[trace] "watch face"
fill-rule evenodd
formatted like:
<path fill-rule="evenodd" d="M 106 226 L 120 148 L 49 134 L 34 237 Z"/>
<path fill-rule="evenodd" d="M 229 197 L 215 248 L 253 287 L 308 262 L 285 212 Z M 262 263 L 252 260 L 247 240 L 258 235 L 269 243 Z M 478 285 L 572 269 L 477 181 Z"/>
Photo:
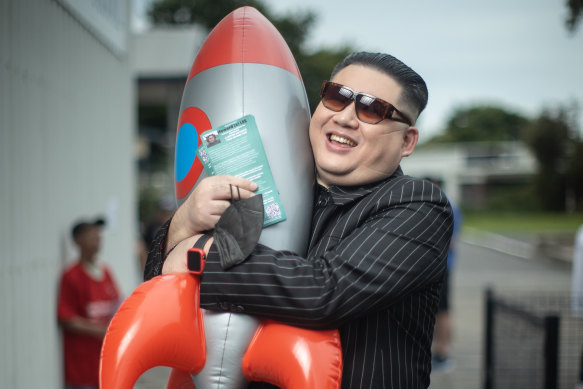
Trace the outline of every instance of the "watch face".
<path fill-rule="evenodd" d="M 202 265 L 204 257 L 204 252 L 200 249 L 189 249 L 187 259 L 188 265 L 188 269 L 193 272 L 198 272 L 199 274 L 202 270 Z"/>

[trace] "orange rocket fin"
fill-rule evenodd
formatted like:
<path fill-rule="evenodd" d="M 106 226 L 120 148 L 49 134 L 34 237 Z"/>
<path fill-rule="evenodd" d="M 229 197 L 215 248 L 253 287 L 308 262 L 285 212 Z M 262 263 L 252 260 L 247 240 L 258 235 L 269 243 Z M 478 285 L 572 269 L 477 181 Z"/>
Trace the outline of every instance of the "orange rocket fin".
<path fill-rule="evenodd" d="M 100 373 L 100 389 L 132 389 L 138 378 L 146 371 L 156 366 L 168 366 L 186 372 L 197 373 L 203 368 L 206 357 L 206 350 L 202 314 L 199 304 L 199 278 L 187 273 L 158 276 L 138 286 L 131 295 L 125 300 L 112 320 L 106 334 L 101 352 Z"/>
<path fill-rule="evenodd" d="M 290 326 L 272 321 L 263 321 L 256 333 L 243 359 L 242 366 L 244 375 L 248 381 L 261 381 L 270 383 L 286 389 L 305 389 L 309 388 L 326 389 L 336 389 L 340 387 L 342 370 L 342 355 L 339 334 L 337 330 L 319 331 L 304 329 Z"/>

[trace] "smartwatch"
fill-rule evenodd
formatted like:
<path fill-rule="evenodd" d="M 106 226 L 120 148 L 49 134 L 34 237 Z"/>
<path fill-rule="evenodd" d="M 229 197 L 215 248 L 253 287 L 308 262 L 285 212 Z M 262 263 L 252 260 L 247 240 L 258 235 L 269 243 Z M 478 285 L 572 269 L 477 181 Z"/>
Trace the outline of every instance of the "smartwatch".
<path fill-rule="evenodd" d="M 211 234 L 205 234 L 196 241 L 193 247 L 188 250 L 187 255 L 187 265 L 188 269 L 191 274 L 201 275 L 204 269 L 206 259 L 206 255 L 204 251 L 204 246 L 209 239 L 211 238 Z"/>

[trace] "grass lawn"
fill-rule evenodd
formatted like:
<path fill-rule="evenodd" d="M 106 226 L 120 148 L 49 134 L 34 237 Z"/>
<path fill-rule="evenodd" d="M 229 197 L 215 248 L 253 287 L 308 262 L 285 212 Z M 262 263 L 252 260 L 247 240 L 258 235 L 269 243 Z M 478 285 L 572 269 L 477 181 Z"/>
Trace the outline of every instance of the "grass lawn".
<path fill-rule="evenodd" d="M 510 232 L 515 233 L 520 232 L 529 233 L 545 233 L 565 235 L 574 235 L 577 230 L 583 223 L 583 213 L 574 214 L 558 213 L 512 213 L 506 212 L 502 213 L 490 212 L 465 212 L 462 228 L 468 228 L 500 233 Z"/>

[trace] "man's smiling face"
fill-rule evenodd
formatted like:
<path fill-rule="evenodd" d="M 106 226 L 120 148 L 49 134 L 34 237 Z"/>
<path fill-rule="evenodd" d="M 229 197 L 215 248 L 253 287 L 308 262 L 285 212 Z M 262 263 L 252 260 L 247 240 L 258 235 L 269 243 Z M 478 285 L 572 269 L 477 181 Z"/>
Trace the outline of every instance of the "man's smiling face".
<path fill-rule="evenodd" d="M 378 181 L 388 177 L 396 170 L 402 157 L 409 155 L 417 144 L 418 134 L 417 129 L 401 122 L 385 119 L 375 125 L 360 121 L 356 115 L 354 101 L 349 106 L 338 112 L 327 109 L 320 103 L 317 107 L 311 120 L 309 133 L 318 175 L 318 181 L 325 186 L 337 185 L 346 186 L 360 185 Z M 349 65 L 336 74 L 332 81 L 347 86 L 356 91 L 373 95 L 393 104 L 409 117 L 414 117 L 409 107 L 399 105 L 402 88 L 394 79 L 376 69 L 360 65 Z"/>

